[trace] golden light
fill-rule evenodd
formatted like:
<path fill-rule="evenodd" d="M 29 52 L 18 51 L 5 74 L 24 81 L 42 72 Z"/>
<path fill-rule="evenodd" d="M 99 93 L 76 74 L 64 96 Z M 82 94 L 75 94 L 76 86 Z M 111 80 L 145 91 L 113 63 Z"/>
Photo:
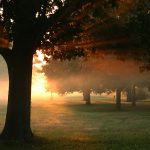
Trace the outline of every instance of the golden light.
<path fill-rule="evenodd" d="M 47 84 L 45 75 L 43 74 L 45 73 L 39 73 L 35 72 L 33 75 L 33 80 L 32 78 L 33 82 L 32 91 L 34 93 L 41 93 L 39 94 L 43 93 L 43 95 L 46 91 L 46 89 L 45 85 Z"/>
<path fill-rule="evenodd" d="M 44 59 L 44 54 L 41 52 L 43 51 L 37 50 L 35 57 L 34 55 L 33 64 L 33 68 L 32 83 L 32 95 L 33 99 L 42 98 L 40 97 L 44 98 L 48 98 L 51 94 L 51 92 L 47 90 L 48 85 L 49 87 L 47 79 L 44 72 L 43 71 L 43 65 L 44 67 L 47 63 Z"/>

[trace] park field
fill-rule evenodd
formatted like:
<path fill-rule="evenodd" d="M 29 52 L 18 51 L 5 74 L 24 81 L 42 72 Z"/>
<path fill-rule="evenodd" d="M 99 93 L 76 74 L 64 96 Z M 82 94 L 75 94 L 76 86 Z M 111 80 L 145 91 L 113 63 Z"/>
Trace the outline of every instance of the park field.
<path fill-rule="evenodd" d="M 32 141 L 24 142 L 12 142 L 0 141 L 0 150 L 150 150 L 150 102 L 149 100 L 138 102 L 136 107 L 134 108 L 128 103 L 123 102 L 121 110 L 117 110 L 114 103 L 113 99 L 106 97 L 102 97 L 98 96 L 92 97 L 92 105 L 86 105 L 81 96 L 75 97 L 68 96 L 64 97 L 58 97 L 48 100 L 44 100 L 32 101 L 32 105 L 31 124 L 33 132 L 35 136 Z M 0 130 L 2 129 L 4 122 L 6 110 L 6 105 L 1 103 L 0 108 Z"/>

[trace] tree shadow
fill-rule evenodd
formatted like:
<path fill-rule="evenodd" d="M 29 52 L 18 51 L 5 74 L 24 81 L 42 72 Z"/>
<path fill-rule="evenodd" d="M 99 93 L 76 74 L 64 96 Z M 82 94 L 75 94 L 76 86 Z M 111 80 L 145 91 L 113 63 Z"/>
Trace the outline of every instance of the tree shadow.
<path fill-rule="evenodd" d="M 134 107 L 130 104 L 132 103 L 125 103 L 121 104 L 121 108 L 119 109 L 117 109 L 115 104 L 111 103 L 110 104 L 108 103 L 102 103 L 98 104 L 94 104 L 88 105 L 84 104 L 86 105 L 82 104 L 75 104 L 67 105 L 68 108 L 76 112 L 90 112 L 94 113 L 95 111 L 95 113 L 100 112 L 104 112 L 108 113 L 111 112 L 109 113 L 116 112 L 130 112 L 128 111 L 133 112 L 150 112 L 150 104 L 144 104 L 140 103 L 138 104 Z"/>

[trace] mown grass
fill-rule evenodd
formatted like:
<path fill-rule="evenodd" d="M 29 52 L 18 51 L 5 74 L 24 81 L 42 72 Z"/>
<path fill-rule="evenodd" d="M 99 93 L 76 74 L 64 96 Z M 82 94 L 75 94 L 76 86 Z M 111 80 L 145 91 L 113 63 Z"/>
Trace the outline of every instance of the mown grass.
<path fill-rule="evenodd" d="M 75 98 L 68 97 L 64 99 L 63 98 L 44 101 L 32 102 L 32 127 L 33 131 L 36 136 L 32 141 L 26 142 L 8 142 L 0 141 L 0 150 L 52 150 L 149 150 L 150 148 L 150 109 L 150 102 L 139 102 L 135 108 L 131 107 L 130 103 L 123 103 L 122 109 L 118 111 L 115 106 L 112 100 L 110 100 L 102 98 L 102 99 L 95 97 L 93 99 L 93 104 L 90 106 L 85 105 L 81 97 Z M 4 120 L 5 108 L 4 106 L 0 106 L 0 120 L 3 121 Z M 2 128 L 3 123 L 0 123 L 0 127 Z"/>

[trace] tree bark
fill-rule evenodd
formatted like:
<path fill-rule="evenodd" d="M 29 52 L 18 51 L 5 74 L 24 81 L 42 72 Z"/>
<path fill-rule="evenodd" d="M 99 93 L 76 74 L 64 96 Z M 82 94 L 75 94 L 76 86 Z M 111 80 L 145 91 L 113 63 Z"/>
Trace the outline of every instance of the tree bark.
<path fill-rule="evenodd" d="M 27 140 L 32 137 L 32 132 L 30 126 L 30 122 L 31 102 L 31 89 L 32 69 L 32 62 L 33 56 L 32 52 L 30 55 L 29 53 L 23 56 L 23 57 L 19 55 L 12 56 L 13 61 L 7 61 L 8 66 L 9 78 L 9 89 L 8 102 L 6 118 L 5 125 L 3 130 L 1 136 L 3 139 L 20 140 Z"/>
<path fill-rule="evenodd" d="M 131 97 L 132 101 L 132 105 L 133 107 L 136 106 L 136 102 L 135 93 L 135 85 L 132 85 L 131 90 L 131 95 L 132 99 Z"/>
<path fill-rule="evenodd" d="M 121 89 L 120 88 L 116 88 L 116 107 L 117 109 L 121 109 Z"/>
<path fill-rule="evenodd" d="M 90 105 L 91 103 L 91 99 L 90 92 L 91 94 L 90 90 L 86 89 L 87 90 L 83 90 L 83 100 L 87 103 L 85 104 Z"/>
<path fill-rule="evenodd" d="M 1 138 L 8 140 L 27 140 L 33 136 L 30 125 L 31 102 L 31 89 L 32 71 L 32 67 L 33 53 L 35 52 L 37 43 L 38 42 L 36 39 L 38 34 L 37 29 L 38 28 L 35 24 L 34 20 L 23 19 L 23 20 L 16 22 L 14 28 L 14 32 L 13 47 L 9 56 L 9 57 L 5 56 L 5 59 L 8 67 L 9 79 L 9 87 L 8 102 L 6 118 L 5 125 L 1 135 Z"/>
<path fill-rule="evenodd" d="M 126 91 L 127 92 L 126 99 L 127 102 L 131 102 L 132 100 L 132 95 L 131 88 L 127 88 Z"/>

